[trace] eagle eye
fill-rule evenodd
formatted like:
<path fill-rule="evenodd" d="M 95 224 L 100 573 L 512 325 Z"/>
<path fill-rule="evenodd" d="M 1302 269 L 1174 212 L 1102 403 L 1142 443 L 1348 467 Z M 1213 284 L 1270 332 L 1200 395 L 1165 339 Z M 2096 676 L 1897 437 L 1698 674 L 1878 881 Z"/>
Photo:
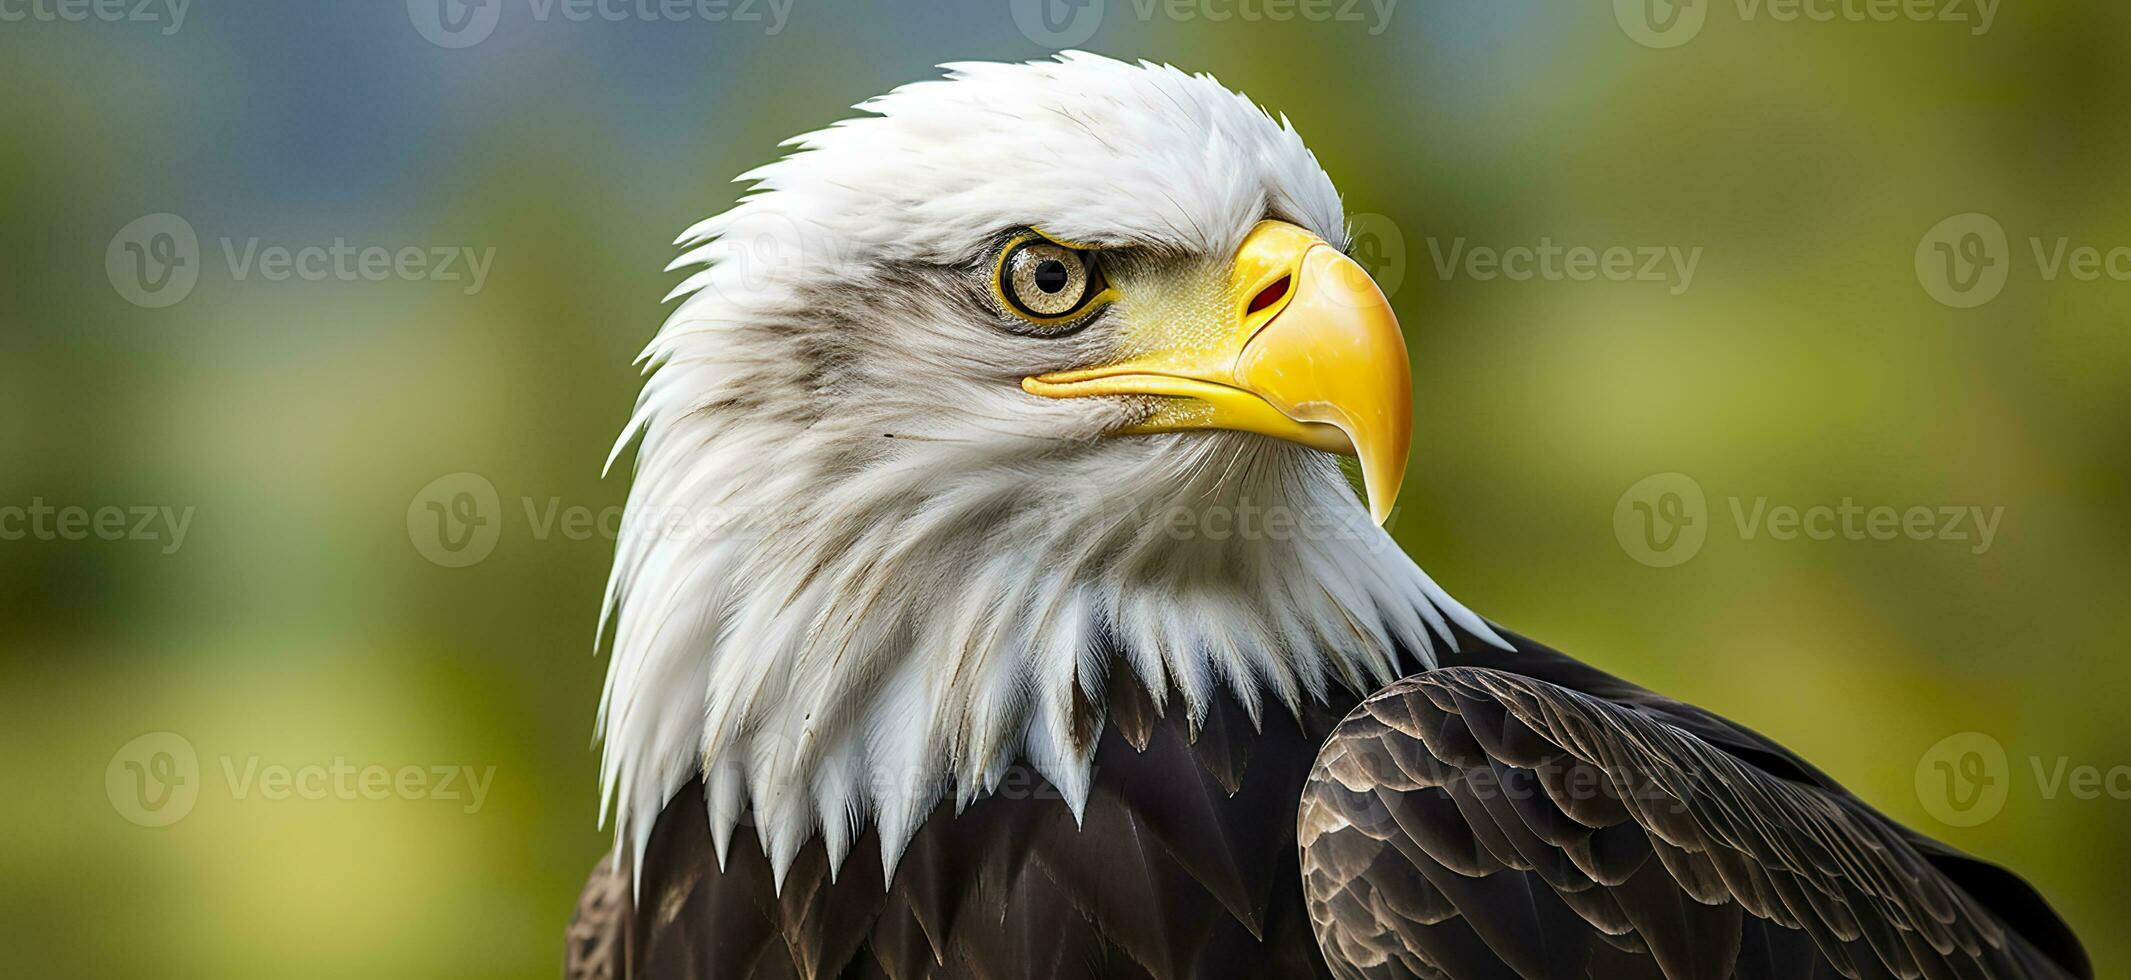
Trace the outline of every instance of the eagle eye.
<path fill-rule="evenodd" d="M 1094 251 L 1064 245 L 1031 233 L 1014 240 L 1003 249 L 994 274 L 994 289 L 1008 311 L 1039 328 L 1065 327 L 1109 297 Z"/>

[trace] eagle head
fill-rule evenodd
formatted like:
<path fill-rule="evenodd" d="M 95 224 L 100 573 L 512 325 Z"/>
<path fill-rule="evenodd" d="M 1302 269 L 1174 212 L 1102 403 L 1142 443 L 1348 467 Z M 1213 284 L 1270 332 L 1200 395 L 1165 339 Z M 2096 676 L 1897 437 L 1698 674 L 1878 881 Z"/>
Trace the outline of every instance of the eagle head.
<path fill-rule="evenodd" d="M 735 827 L 748 820 L 781 878 L 800 846 L 818 832 L 837 866 L 864 825 L 876 827 L 889 872 L 915 828 L 946 797 L 960 804 L 992 791 L 1010 762 L 1027 759 L 1077 813 L 1085 803 L 1108 672 L 1129 670 L 1160 707 L 1202 717 L 1214 697 L 1232 696 L 1249 712 L 1290 711 L 1336 684 L 1365 691 L 1398 676 L 1401 653 L 1425 663 L 1448 618 L 1484 637 L 1488 627 L 1442 592 L 1379 528 L 1404 475 L 1412 412 L 1407 350 L 1387 300 L 1350 257 L 1339 195 L 1294 128 L 1207 76 L 1071 52 L 1037 64 L 966 64 L 857 106 L 865 114 L 791 141 L 795 153 L 740 177 L 754 185 L 738 204 L 683 234 L 681 301 L 644 354 L 649 379 L 616 451 L 641 440 L 606 603 L 614 650 L 601 710 L 604 796 L 637 860 L 662 805 L 690 778 L 702 778 L 721 862 Z M 1358 456 L 1366 504 L 1340 469 L 1339 454 Z"/>

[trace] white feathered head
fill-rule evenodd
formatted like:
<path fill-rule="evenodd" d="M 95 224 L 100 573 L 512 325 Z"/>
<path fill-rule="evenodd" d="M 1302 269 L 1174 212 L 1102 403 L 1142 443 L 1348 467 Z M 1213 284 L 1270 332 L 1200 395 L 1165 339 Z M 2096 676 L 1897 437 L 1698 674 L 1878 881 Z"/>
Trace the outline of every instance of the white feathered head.
<path fill-rule="evenodd" d="M 614 648 L 601 715 L 605 794 L 637 859 L 661 807 L 688 778 L 703 776 L 720 859 L 746 813 L 779 874 L 817 831 L 837 866 L 866 821 L 878 827 L 886 870 L 943 794 L 963 802 L 988 792 L 1011 761 L 1025 757 L 1079 810 L 1085 801 L 1107 670 L 1130 670 L 1161 705 L 1199 717 L 1224 690 L 1251 711 L 1286 710 L 1338 683 L 1364 691 L 1394 676 L 1394 644 L 1424 658 L 1446 615 L 1485 636 L 1486 626 L 1442 593 L 1379 529 L 1331 454 L 1355 451 L 1379 519 L 1402 478 L 1411 416 L 1407 354 L 1387 302 L 1349 258 L 1339 195 L 1295 130 L 1204 75 L 1072 53 L 1031 65 L 966 64 L 858 106 L 867 114 L 793 140 L 796 153 L 741 177 L 755 186 L 736 207 L 687 230 L 679 305 L 644 355 L 651 375 L 617 453 L 640 433 L 636 473 L 607 598 Z"/>

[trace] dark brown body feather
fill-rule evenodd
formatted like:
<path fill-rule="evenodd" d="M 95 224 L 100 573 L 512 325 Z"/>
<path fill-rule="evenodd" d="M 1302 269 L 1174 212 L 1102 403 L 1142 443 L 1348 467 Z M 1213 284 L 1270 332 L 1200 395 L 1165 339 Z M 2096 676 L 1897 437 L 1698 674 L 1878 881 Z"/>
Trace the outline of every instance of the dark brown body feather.
<path fill-rule="evenodd" d="M 1465 636 L 1439 672 L 1409 678 L 1359 709 L 1354 695 L 1307 707 L 1299 721 L 1273 708 L 1258 732 L 1235 703 L 1219 701 L 1202 731 L 1158 714 L 1136 683 L 1111 684 L 1084 826 L 1035 772 L 1018 766 L 996 793 L 957 813 L 945 803 L 922 828 L 885 887 L 870 832 L 831 882 L 819 841 L 802 850 L 779 896 L 758 843 L 743 823 L 719 872 L 697 782 L 667 804 L 644 859 L 641 903 L 606 861 L 594 872 L 570 927 L 567 976 L 574 978 L 889 977 L 1053 978 L 1310 977 L 1592 978 L 2090 977 L 2076 939 L 2023 881 L 1888 822 L 1783 748 L 1714 715 L 1639 689 L 1519 637 L 1507 652 Z M 1810 835 L 1792 850 L 1711 849 L 1743 826 L 1784 837 L 1804 798 L 1807 812 L 1840 814 L 1848 836 Z M 1632 807 L 1573 791 L 1550 797 L 1539 775 L 1642 787 Z M 1322 745 L 1327 772 L 1311 783 L 1299 849 L 1297 812 Z"/>
<path fill-rule="evenodd" d="M 943 803 L 908 847 L 888 888 L 882 885 L 877 842 L 869 830 L 831 883 L 819 839 L 801 851 L 779 897 L 757 840 L 745 824 L 735 831 L 727 870 L 718 871 L 699 783 L 691 783 L 666 806 L 644 859 L 641 903 L 631 903 L 625 880 L 601 862 L 571 925 L 567 974 L 570 978 L 1023 978 L 1328 978 L 1303 903 L 1294 828 L 1299 791 L 1323 738 L 1355 700 L 1307 709 L 1300 723 L 1281 709 L 1267 710 L 1263 731 L 1255 731 L 1241 708 L 1223 698 L 1195 734 L 1175 711 L 1161 718 L 1137 683 L 1112 684 L 1084 821 L 1079 827 L 1058 793 L 1026 766 L 1016 766 L 997 793 L 960 812 Z"/>

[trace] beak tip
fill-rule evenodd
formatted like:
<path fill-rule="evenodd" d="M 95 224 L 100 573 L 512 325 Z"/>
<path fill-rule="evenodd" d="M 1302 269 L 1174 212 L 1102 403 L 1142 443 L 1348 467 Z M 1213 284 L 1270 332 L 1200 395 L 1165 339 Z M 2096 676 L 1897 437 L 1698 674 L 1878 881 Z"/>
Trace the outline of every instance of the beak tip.
<path fill-rule="evenodd" d="M 1367 492 L 1367 503 L 1373 523 L 1379 527 L 1385 527 L 1393 512 L 1398 488 L 1394 486 L 1387 491 L 1375 485 L 1373 481 L 1368 481 Z"/>
<path fill-rule="evenodd" d="M 1397 466 L 1388 465 L 1391 461 L 1378 458 L 1375 453 L 1359 453 L 1362 464 L 1363 489 L 1367 507 L 1375 526 L 1384 527 L 1391 516 L 1403 482 L 1404 458 L 1396 460 Z"/>

